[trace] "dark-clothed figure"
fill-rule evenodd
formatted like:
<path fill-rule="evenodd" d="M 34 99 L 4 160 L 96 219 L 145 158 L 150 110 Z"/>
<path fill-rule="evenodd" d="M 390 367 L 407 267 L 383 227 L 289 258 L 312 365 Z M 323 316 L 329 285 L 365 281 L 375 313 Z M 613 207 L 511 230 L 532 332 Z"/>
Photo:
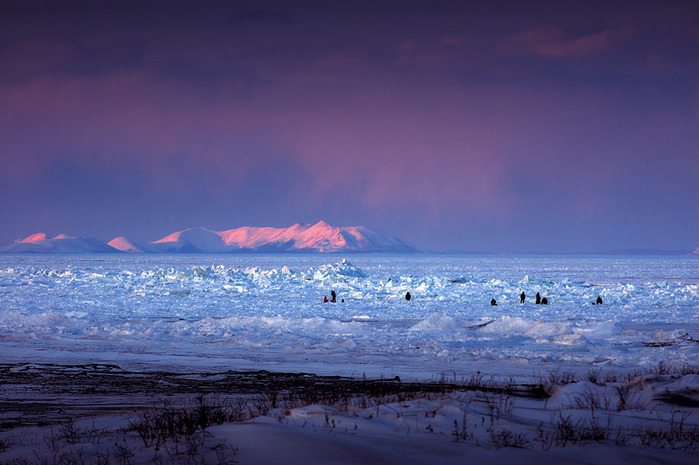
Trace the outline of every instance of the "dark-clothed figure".
<path fill-rule="evenodd" d="M 524 292 L 523 291 L 520 295 L 520 303 L 524 303 L 525 301 L 526 296 Z"/>
<path fill-rule="evenodd" d="M 411 296 L 410 292 L 406 292 L 405 298 L 408 302 L 409 301 L 411 300 Z"/>
<path fill-rule="evenodd" d="M 541 304 L 541 298 L 539 292 L 536 293 L 536 298 L 535 303 L 537 304 Z"/>
<path fill-rule="evenodd" d="M 548 304 L 548 299 L 545 297 L 541 299 L 541 304 L 546 305 Z"/>
<path fill-rule="evenodd" d="M 598 296 L 596 300 L 596 304 L 598 305 L 602 305 L 603 302 L 601 296 Z"/>
<path fill-rule="evenodd" d="M 336 303 L 334 302 L 336 302 L 336 295 L 335 291 L 331 291 L 331 297 L 330 302 Z"/>
<path fill-rule="evenodd" d="M 491 306 L 497 306 L 497 303 L 495 299 L 493 299 L 495 298 L 491 299 Z"/>

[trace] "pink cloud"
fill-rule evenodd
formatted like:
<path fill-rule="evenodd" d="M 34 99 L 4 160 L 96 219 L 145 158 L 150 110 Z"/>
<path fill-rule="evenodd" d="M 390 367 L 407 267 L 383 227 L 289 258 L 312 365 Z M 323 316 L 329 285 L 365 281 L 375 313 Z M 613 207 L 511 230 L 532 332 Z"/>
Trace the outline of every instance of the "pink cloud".
<path fill-rule="evenodd" d="M 48 74 L 20 84 L 5 84 L 0 87 L 0 99 L 6 115 L 13 115 L 6 128 L 15 127 L 7 137 L 6 150 L 16 144 L 16 150 L 3 151 L 15 155 L 14 160 L 4 160 L 6 172 L 19 178 L 40 172 L 44 167 L 66 157 L 76 162 L 87 162 L 98 159 L 116 166 L 133 164 L 146 168 L 152 175 L 152 187 L 167 189 L 179 186 L 186 189 L 187 183 L 181 183 L 181 167 L 194 159 L 200 164 L 228 172 L 232 182 L 242 178 L 252 164 L 251 155 L 237 153 L 234 160 L 229 157 L 231 143 L 250 132 L 244 109 L 235 107 L 228 101 L 200 100 L 200 93 L 176 83 L 160 80 L 148 68 L 137 71 L 118 72 L 89 76 L 71 76 L 61 73 Z"/>
<path fill-rule="evenodd" d="M 265 123 L 277 146 L 289 147 L 309 169 L 319 174 L 310 197 L 320 197 L 340 186 L 362 186 L 357 192 L 368 206 L 376 209 L 394 205 L 416 205 L 436 211 L 452 208 L 456 202 L 463 211 L 492 211 L 504 213 L 512 206 L 502 186 L 504 174 L 509 168 L 508 153 L 512 139 L 522 134 L 519 115 L 503 118 L 480 110 L 493 106 L 507 107 L 512 99 L 521 99 L 516 91 L 501 92 L 494 89 L 476 89 L 466 92 L 456 86 L 420 92 L 410 86 L 392 85 L 389 80 L 372 87 L 356 86 L 344 88 L 345 94 L 341 100 L 308 99 L 306 95 L 289 93 L 282 90 L 269 96 L 270 102 L 262 105 L 268 113 Z M 526 120 L 536 117 L 528 113 Z"/>
<path fill-rule="evenodd" d="M 498 48 L 501 53 L 519 55 L 533 54 L 540 56 L 556 58 L 577 58 L 595 55 L 607 52 L 621 45 L 634 35 L 633 29 L 629 27 L 619 27 L 579 36 L 573 38 L 561 27 L 547 25 L 532 28 L 520 33 L 509 36 L 501 40 Z"/>
<path fill-rule="evenodd" d="M 559 42 L 554 42 L 542 44 L 534 52 L 538 54 L 560 58 L 565 57 L 580 57 L 602 53 L 622 43 L 631 37 L 633 33 L 632 29 L 628 28 L 618 28 L 603 31 Z"/>

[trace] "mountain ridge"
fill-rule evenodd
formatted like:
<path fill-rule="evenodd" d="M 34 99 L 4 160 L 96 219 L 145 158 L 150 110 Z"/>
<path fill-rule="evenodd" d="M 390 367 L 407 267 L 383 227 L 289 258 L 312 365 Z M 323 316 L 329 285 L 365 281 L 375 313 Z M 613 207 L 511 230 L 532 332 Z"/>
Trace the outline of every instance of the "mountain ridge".
<path fill-rule="evenodd" d="M 380 252 L 413 253 L 418 250 L 397 238 L 364 226 L 342 227 L 332 226 L 323 221 L 313 224 L 295 224 L 286 228 L 260 227 L 251 227 L 247 226 L 223 231 L 215 231 L 202 227 L 190 228 L 175 232 L 153 242 L 144 242 L 121 236 L 115 238 L 107 242 L 92 238 L 69 236 L 62 234 L 50 239 L 45 233 L 37 233 L 0 248 L 1 253 L 204 253 L 225 253 L 248 252 L 271 253 L 376 253 Z"/>

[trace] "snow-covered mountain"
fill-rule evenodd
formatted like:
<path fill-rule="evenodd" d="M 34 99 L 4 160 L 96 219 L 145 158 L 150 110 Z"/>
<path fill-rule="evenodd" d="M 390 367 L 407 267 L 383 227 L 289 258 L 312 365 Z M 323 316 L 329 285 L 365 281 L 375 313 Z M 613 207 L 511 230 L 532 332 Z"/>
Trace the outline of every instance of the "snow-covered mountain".
<path fill-rule="evenodd" d="M 116 249 L 119 251 L 131 253 L 136 253 L 155 252 L 154 248 L 150 244 L 130 239 L 123 236 L 120 236 L 108 242 L 108 245 Z"/>
<path fill-rule="evenodd" d="M 155 252 L 164 253 L 219 253 L 227 251 L 226 244 L 219 233 L 203 228 L 193 228 L 173 233 L 159 240 L 148 244 L 153 248 Z"/>
<path fill-rule="evenodd" d="M 80 237 L 70 236 L 62 234 L 50 239 L 45 233 L 37 233 L 24 239 L 18 240 L 7 246 L 0 248 L 0 252 L 17 253 L 111 253 L 118 252 L 118 250 L 104 242 L 96 239 Z"/>
<path fill-rule="evenodd" d="M 122 236 L 105 243 L 97 239 L 83 238 L 61 235 L 51 239 L 42 233 L 33 235 L 4 247 L 0 247 L 0 252 L 13 253 L 91 253 L 114 252 L 139 253 L 181 253 L 278 252 L 327 253 L 335 252 L 350 253 L 383 252 L 410 253 L 417 250 L 399 239 L 362 226 L 352 227 L 335 227 L 321 221 L 312 225 L 296 224 L 287 228 L 257 227 L 244 227 L 223 231 L 214 231 L 204 228 L 192 228 L 173 233 L 159 240 L 149 243 L 136 241 Z"/>
<path fill-rule="evenodd" d="M 398 239 L 385 234 L 362 226 L 338 228 L 321 221 L 300 232 L 294 239 L 294 248 L 298 250 L 314 250 L 320 252 L 344 252 L 348 251 L 359 252 L 381 252 L 385 251 L 398 252 L 416 251 Z"/>
<path fill-rule="evenodd" d="M 183 252 L 221 253 L 226 252 L 305 252 L 318 253 L 341 252 L 416 252 L 416 250 L 399 239 L 365 227 L 333 227 L 322 221 L 312 225 L 296 224 L 287 228 L 257 227 L 243 227 L 219 232 L 201 228 L 193 228 L 171 234 L 147 245 L 152 251 L 164 253 Z"/>

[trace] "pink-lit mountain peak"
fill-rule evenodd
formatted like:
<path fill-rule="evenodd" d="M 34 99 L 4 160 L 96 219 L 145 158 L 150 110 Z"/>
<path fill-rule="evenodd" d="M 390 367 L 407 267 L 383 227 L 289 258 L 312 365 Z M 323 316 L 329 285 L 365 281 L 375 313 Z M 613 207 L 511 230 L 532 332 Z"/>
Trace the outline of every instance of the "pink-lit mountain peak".
<path fill-rule="evenodd" d="M 221 236 L 226 244 L 229 246 L 241 248 L 256 248 L 272 242 L 287 242 L 292 240 L 301 232 L 308 227 L 297 224 L 286 228 L 258 227 L 243 227 L 221 232 Z"/>
<path fill-rule="evenodd" d="M 71 236 L 64 234 L 57 235 L 53 238 L 49 238 L 45 233 L 37 233 L 15 242 L 4 247 L 0 247 L 0 252 L 19 253 L 96 253 L 117 252 L 118 250 L 100 240 L 89 238 Z"/>
<path fill-rule="evenodd" d="M 175 232 L 161 239 L 154 242 L 155 243 L 159 243 L 174 242 L 182 240 L 197 240 L 209 238 L 219 235 L 219 233 L 210 230 L 206 228 L 200 227 L 190 228 L 181 231 Z"/>
<path fill-rule="evenodd" d="M 260 227 L 243 227 L 217 232 L 202 228 L 194 228 L 174 233 L 150 244 L 154 251 L 163 252 L 203 252 L 210 253 L 244 251 L 275 252 L 412 252 L 416 250 L 398 239 L 365 227 L 334 227 L 323 221 L 310 225 L 295 224 L 286 228 Z"/>
<path fill-rule="evenodd" d="M 322 221 L 312 225 L 302 225 L 298 223 L 286 228 L 258 227 L 243 227 L 227 231 L 219 232 L 226 245 L 243 249 L 253 249 L 261 247 L 285 247 L 299 250 L 317 248 L 319 252 L 327 251 L 316 246 L 319 242 L 330 240 L 335 243 L 334 249 L 340 249 L 344 244 L 344 239 L 340 236 L 341 228 L 335 228 Z"/>
<path fill-rule="evenodd" d="M 331 226 L 323 221 L 320 221 L 299 234 L 295 240 L 296 247 L 300 249 L 316 249 L 321 252 L 334 252 L 344 250 L 349 246 L 349 250 L 357 250 L 357 247 L 351 242 L 357 242 L 352 240 L 353 236 L 343 229 L 350 229 L 348 228 L 340 228 Z"/>
<path fill-rule="evenodd" d="M 323 253 L 332 252 L 416 252 L 416 250 L 395 237 L 364 227 L 335 227 L 321 221 L 312 225 L 295 224 L 286 228 L 260 227 L 244 227 L 223 231 L 214 231 L 202 227 L 185 229 L 168 235 L 159 240 L 149 243 L 136 241 L 122 236 L 116 238 L 107 243 L 95 239 L 69 236 L 62 234 L 51 239 L 44 233 L 38 233 L 4 247 L 0 247 L 0 252 L 21 253 L 33 252 L 70 253 L 122 252 L 133 253 L 222 253 L 243 251 L 276 253 L 281 252 Z"/>
<path fill-rule="evenodd" d="M 67 240 L 78 239 L 77 237 L 64 234 L 60 234 L 56 236 L 52 239 L 48 237 L 47 233 L 36 233 L 18 241 L 18 243 L 39 243 L 44 241 L 61 240 Z"/>
<path fill-rule="evenodd" d="M 219 232 L 212 231 L 202 227 L 188 229 L 171 234 L 161 239 L 150 244 L 155 247 L 155 251 L 162 252 L 184 252 L 195 253 L 199 252 L 210 253 L 217 253 L 226 251 L 226 245 Z"/>
<path fill-rule="evenodd" d="M 80 240 L 81 238 L 64 234 L 60 234 L 51 239 L 44 233 L 36 233 L 16 242 L 18 243 L 33 244 L 47 244 L 53 241 Z"/>
<path fill-rule="evenodd" d="M 149 251 L 147 245 L 132 240 L 123 236 L 120 236 L 108 242 L 108 245 L 120 251 L 132 253 L 141 253 Z"/>
<path fill-rule="evenodd" d="M 17 242 L 20 243 L 35 243 L 47 240 L 47 235 L 44 233 L 38 233 L 31 235 Z"/>

